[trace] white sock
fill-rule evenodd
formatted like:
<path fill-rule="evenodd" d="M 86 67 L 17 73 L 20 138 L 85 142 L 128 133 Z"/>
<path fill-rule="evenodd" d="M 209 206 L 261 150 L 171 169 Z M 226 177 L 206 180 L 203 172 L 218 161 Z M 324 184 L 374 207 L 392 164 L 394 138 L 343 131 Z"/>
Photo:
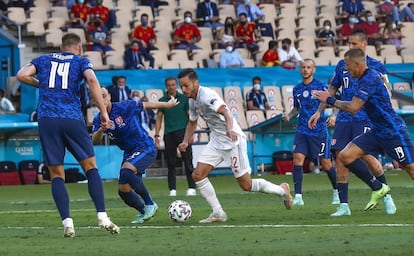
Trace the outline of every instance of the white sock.
<path fill-rule="evenodd" d="M 64 227 L 74 227 L 73 220 L 72 218 L 67 218 L 63 220 L 62 223 Z"/>
<path fill-rule="evenodd" d="M 264 179 L 252 179 L 252 186 L 251 191 L 254 192 L 259 192 L 271 194 L 277 194 L 282 196 L 286 193 L 285 192 L 280 186 L 270 182 Z"/>
<path fill-rule="evenodd" d="M 100 220 L 109 218 L 108 217 L 108 216 L 106 212 L 98 212 L 97 214 L 97 218 Z"/>
<path fill-rule="evenodd" d="M 208 178 L 204 178 L 203 180 L 196 182 L 196 184 L 199 189 L 201 194 L 206 200 L 214 212 L 219 212 L 223 211 L 222 207 L 216 195 L 215 190 Z"/>

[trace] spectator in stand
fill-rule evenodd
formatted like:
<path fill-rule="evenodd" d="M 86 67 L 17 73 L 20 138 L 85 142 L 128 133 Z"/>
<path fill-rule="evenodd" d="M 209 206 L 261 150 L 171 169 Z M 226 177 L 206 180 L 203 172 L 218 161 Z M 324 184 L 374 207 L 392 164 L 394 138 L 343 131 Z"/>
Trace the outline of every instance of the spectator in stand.
<path fill-rule="evenodd" d="M 243 13 L 247 15 L 246 16 L 248 22 L 255 22 L 256 24 L 260 22 L 259 21 L 264 19 L 264 15 L 263 13 L 257 5 L 250 3 L 252 1 L 248 0 L 244 0 L 244 3 L 239 3 L 237 6 L 237 11 L 236 13 L 239 18 L 241 16 L 239 15 Z"/>
<path fill-rule="evenodd" d="M 389 20 L 394 20 L 393 15 L 393 10 L 394 6 L 398 6 L 398 0 L 393 0 L 395 1 L 389 0 L 384 0 L 384 2 L 378 5 L 378 12 L 381 16 L 385 17 L 385 22 Z M 382 21 L 384 21 L 383 18 Z"/>
<path fill-rule="evenodd" d="M 134 29 L 131 35 L 132 39 L 137 39 L 141 46 L 141 48 L 145 49 L 148 53 L 152 50 L 159 50 L 157 49 L 159 48 L 155 47 L 156 39 L 157 39 L 156 34 L 154 30 L 150 25 L 149 27 L 149 18 L 148 14 L 144 13 L 142 13 L 140 18 L 141 24 L 137 25 Z"/>
<path fill-rule="evenodd" d="M 154 67 L 154 57 L 149 54 L 146 50 L 141 47 L 138 41 L 139 40 L 132 39 L 130 47 L 125 50 L 124 55 L 125 69 L 147 69 L 142 59 L 143 56 L 146 59 L 150 61 L 148 69 L 153 69 Z"/>
<path fill-rule="evenodd" d="M 243 58 L 237 50 L 233 47 L 233 42 L 229 40 L 226 44 L 226 49 L 220 55 L 220 68 L 237 68 L 244 67 L 245 63 Z"/>
<path fill-rule="evenodd" d="M 108 29 L 105 25 L 103 21 L 101 19 L 99 15 L 95 15 L 91 23 L 88 27 L 87 31 L 88 39 L 89 42 L 93 43 L 92 46 L 91 50 L 94 51 L 99 51 L 103 54 L 104 54 L 108 51 L 112 51 L 113 49 L 110 45 L 111 41 L 111 37 Z"/>
<path fill-rule="evenodd" d="M 262 57 L 262 61 L 261 62 L 262 66 L 269 67 L 277 66 L 281 64 L 278 53 L 277 49 L 278 47 L 277 41 L 273 40 L 270 40 L 268 44 L 268 48 Z"/>
<path fill-rule="evenodd" d="M 85 28 L 88 23 L 89 15 L 88 15 L 90 7 L 86 4 L 85 0 L 76 0 L 76 1 L 72 6 L 69 13 L 70 19 L 70 27 L 75 28 Z"/>
<path fill-rule="evenodd" d="M 355 14 L 350 14 L 348 18 L 348 21 L 343 23 L 339 31 L 339 35 L 340 45 L 347 45 L 348 41 L 348 37 L 352 34 L 354 30 L 362 29 L 362 25 L 360 23 L 359 25 L 359 20 Z"/>
<path fill-rule="evenodd" d="M 217 30 L 217 34 L 216 37 L 218 41 L 218 48 L 222 49 L 226 48 L 226 43 L 230 41 L 234 42 L 233 43 L 233 45 L 236 49 L 238 46 L 238 41 L 236 37 L 235 30 L 235 24 L 233 19 L 234 18 L 229 16 L 225 18 L 224 28 Z"/>
<path fill-rule="evenodd" d="M 374 45 L 378 50 L 384 41 L 384 38 L 379 25 L 375 18 L 370 10 L 365 11 L 365 21 L 362 25 L 362 28 L 368 39 L 368 45 Z"/>
<path fill-rule="evenodd" d="M 236 26 L 236 36 L 240 41 L 240 46 L 249 50 L 254 57 L 259 48 L 255 40 L 257 31 L 255 23 L 253 22 L 248 22 L 246 13 L 241 13 L 239 16 L 239 21 L 237 25 Z"/>
<path fill-rule="evenodd" d="M 126 84 L 126 77 L 124 76 L 118 76 L 116 81 L 117 83 L 116 85 L 112 85 L 106 88 L 111 96 L 111 101 L 114 102 L 121 102 L 127 100 L 129 100 L 131 95 L 131 90 Z"/>
<path fill-rule="evenodd" d="M 246 97 L 247 109 L 250 110 L 261 110 L 266 113 L 266 110 L 270 110 L 270 106 L 268 102 L 267 98 L 264 92 L 261 91 L 261 78 L 257 76 L 252 78 L 252 82 L 253 88 L 247 93 Z"/>
<path fill-rule="evenodd" d="M 96 5 L 92 6 L 89 10 L 89 15 L 92 17 L 94 17 L 99 14 L 99 15 L 101 19 L 105 24 L 108 29 L 115 27 L 116 23 L 116 15 L 114 11 L 115 10 L 111 10 L 107 7 L 102 5 L 103 0 L 96 0 Z"/>
<path fill-rule="evenodd" d="M 5 91 L 2 89 L 0 89 L 0 114 L 9 114 L 16 113 L 15 107 L 14 107 L 12 103 L 9 99 L 5 97 Z"/>
<path fill-rule="evenodd" d="M 349 17 L 350 14 L 354 14 L 357 17 L 363 16 L 364 14 L 365 9 L 363 4 L 361 0 L 344 0 L 342 6 L 342 15 L 346 17 L 347 16 Z"/>
<path fill-rule="evenodd" d="M 319 47 L 320 46 L 329 46 L 336 47 L 336 38 L 335 33 L 332 29 L 332 25 L 330 20 L 324 20 L 323 25 L 323 30 L 319 33 L 318 38 Z"/>
<path fill-rule="evenodd" d="M 195 44 L 201 40 L 201 34 L 196 24 L 192 23 L 192 13 L 189 11 L 185 11 L 184 14 L 184 22 L 178 25 L 175 30 L 174 33 L 173 39 L 178 43 L 174 44 L 176 49 L 184 49 L 190 52 L 195 49 L 201 49 L 200 47 Z"/>
<path fill-rule="evenodd" d="M 288 38 L 284 38 L 282 41 L 282 48 L 278 48 L 278 53 L 281 64 L 281 66 L 287 69 L 293 69 L 300 65 L 302 61 L 302 58 L 296 48 L 292 45 L 292 41 Z"/>
<path fill-rule="evenodd" d="M 219 12 L 218 11 L 217 4 L 208 0 L 206 0 L 202 2 L 199 2 L 197 6 L 196 17 L 199 20 L 203 20 L 199 22 L 198 21 L 198 26 L 203 27 L 208 27 L 212 29 L 213 33 L 215 33 L 216 29 L 220 27 L 223 27 L 223 24 L 218 21 Z"/>
<path fill-rule="evenodd" d="M 142 3 L 142 5 L 146 6 L 150 6 L 151 7 L 153 16 L 155 16 L 155 11 L 161 6 L 166 6 L 170 4 L 166 1 L 152 0 L 143 0 Z"/>
<path fill-rule="evenodd" d="M 398 50 L 401 48 L 402 44 L 401 40 L 402 36 L 401 32 L 397 29 L 396 25 L 393 20 L 388 20 L 385 25 L 383 31 L 384 38 L 385 42 L 385 44 L 391 44 L 396 46 L 397 50 Z"/>
<path fill-rule="evenodd" d="M 393 10 L 393 14 L 394 20 L 397 26 L 401 25 L 401 22 L 414 22 L 414 3 L 408 3 L 406 7 L 405 7 L 400 11 L 399 12 L 398 6 L 394 6 Z"/>

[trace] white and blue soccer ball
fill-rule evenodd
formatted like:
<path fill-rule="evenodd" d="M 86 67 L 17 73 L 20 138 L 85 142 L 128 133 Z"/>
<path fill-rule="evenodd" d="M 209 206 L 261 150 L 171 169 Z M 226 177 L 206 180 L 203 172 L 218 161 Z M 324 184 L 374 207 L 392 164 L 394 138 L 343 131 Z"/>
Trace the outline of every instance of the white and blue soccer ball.
<path fill-rule="evenodd" d="M 183 223 L 189 220 L 191 216 L 192 212 L 191 206 L 190 205 L 187 201 L 181 200 L 175 200 L 169 205 L 168 210 L 168 215 L 171 220 L 178 223 Z"/>

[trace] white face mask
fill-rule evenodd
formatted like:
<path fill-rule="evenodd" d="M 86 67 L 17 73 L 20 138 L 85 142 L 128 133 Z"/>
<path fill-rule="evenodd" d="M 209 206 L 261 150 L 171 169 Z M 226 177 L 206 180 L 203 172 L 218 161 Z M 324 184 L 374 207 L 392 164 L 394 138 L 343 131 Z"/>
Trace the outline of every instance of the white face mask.
<path fill-rule="evenodd" d="M 324 29 L 327 31 L 331 30 L 330 29 L 330 27 L 331 26 L 328 25 L 324 26 Z"/>
<path fill-rule="evenodd" d="M 233 47 L 231 46 L 227 46 L 226 49 L 227 52 L 232 52 L 233 51 Z"/>
<path fill-rule="evenodd" d="M 390 3 L 392 1 L 390 0 L 384 0 L 385 3 Z"/>
<path fill-rule="evenodd" d="M 184 22 L 187 23 L 191 23 L 192 22 L 192 18 L 190 17 L 185 17 Z"/>
<path fill-rule="evenodd" d="M 375 20 L 376 19 L 372 16 L 368 16 L 370 17 L 367 17 L 367 21 L 370 22 L 374 22 Z"/>
<path fill-rule="evenodd" d="M 259 84 L 254 84 L 253 87 L 255 90 L 260 90 L 261 89 L 261 85 Z"/>

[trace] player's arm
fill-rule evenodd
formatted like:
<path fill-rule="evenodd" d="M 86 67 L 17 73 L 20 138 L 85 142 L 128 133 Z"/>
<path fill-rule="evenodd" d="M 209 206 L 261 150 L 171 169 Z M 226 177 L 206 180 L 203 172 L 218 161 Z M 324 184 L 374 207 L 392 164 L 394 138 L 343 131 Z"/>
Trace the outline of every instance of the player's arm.
<path fill-rule="evenodd" d="M 297 107 L 293 107 L 289 112 L 284 114 L 282 118 L 283 120 L 287 122 L 298 115 L 298 109 Z"/>
<path fill-rule="evenodd" d="M 34 65 L 32 63 L 28 63 L 19 70 L 16 76 L 17 80 L 25 84 L 38 88 L 39 86 L 39 82 L 37 78 L 35 78 L 36 73 L 36 69 Z"/>
<path fill-rule="evenodd" d="M 176 98 L 172 97 L 171 98 L 168 102 L 143 102 L 143 105 L 144 109 L 153 109 L 166 108 L 170 108 L 174 107 L 180 103 Z"/>
<path fill-rule="evenodd" d="M 316 98 L 322 102 L 328 103 L 328 104 L 333 106 L 341 110 L 348 112 L 352 114 L 356 114 L 363 106 L 366 102 L 360 98 L 354 96 L 351 101 L 345 101 L 337 100 L 335 97 L 331 96 L 328 90 L 323 90 L 325 91 L 316 91 L 314 94 Z"/>
<path fill-rule="evenodd" d="M 102 93 L 99 82 L 96 77 L 95 72 L 91 69 L 86 69 L 84 72 L 84 76 L 86 80 L 86 81 L 89 86 L 91 93 L 96 105 L 100 111 L 101 115 L 101 122 L 105 123 L 109 123 L 109 118 L 106 107 L 105 108 L 104 101 L 102 95 Z"/>
<path fill-rule="evenodd" d="M 178 147 L 181 152 L 185 152 L 188 146 L 192 143 L 192 139 L 195 131 L 197 127 L 197 119 L 195 120 L 189 120 L 189 121 L 186 128 L 185 133 L 183 140 L 178 146 Z"/>
<path fill-rule="evenodd" d="M 226 124 L 226 133 L 228 137 L 232 139 L 232 141 L 236 141 L 237 139 L 237 135 L 233 130 L 233 116 L 230 111 L 227 107 L 226 105 L 221 105 L 216 112 L 224 116 Z"/>

